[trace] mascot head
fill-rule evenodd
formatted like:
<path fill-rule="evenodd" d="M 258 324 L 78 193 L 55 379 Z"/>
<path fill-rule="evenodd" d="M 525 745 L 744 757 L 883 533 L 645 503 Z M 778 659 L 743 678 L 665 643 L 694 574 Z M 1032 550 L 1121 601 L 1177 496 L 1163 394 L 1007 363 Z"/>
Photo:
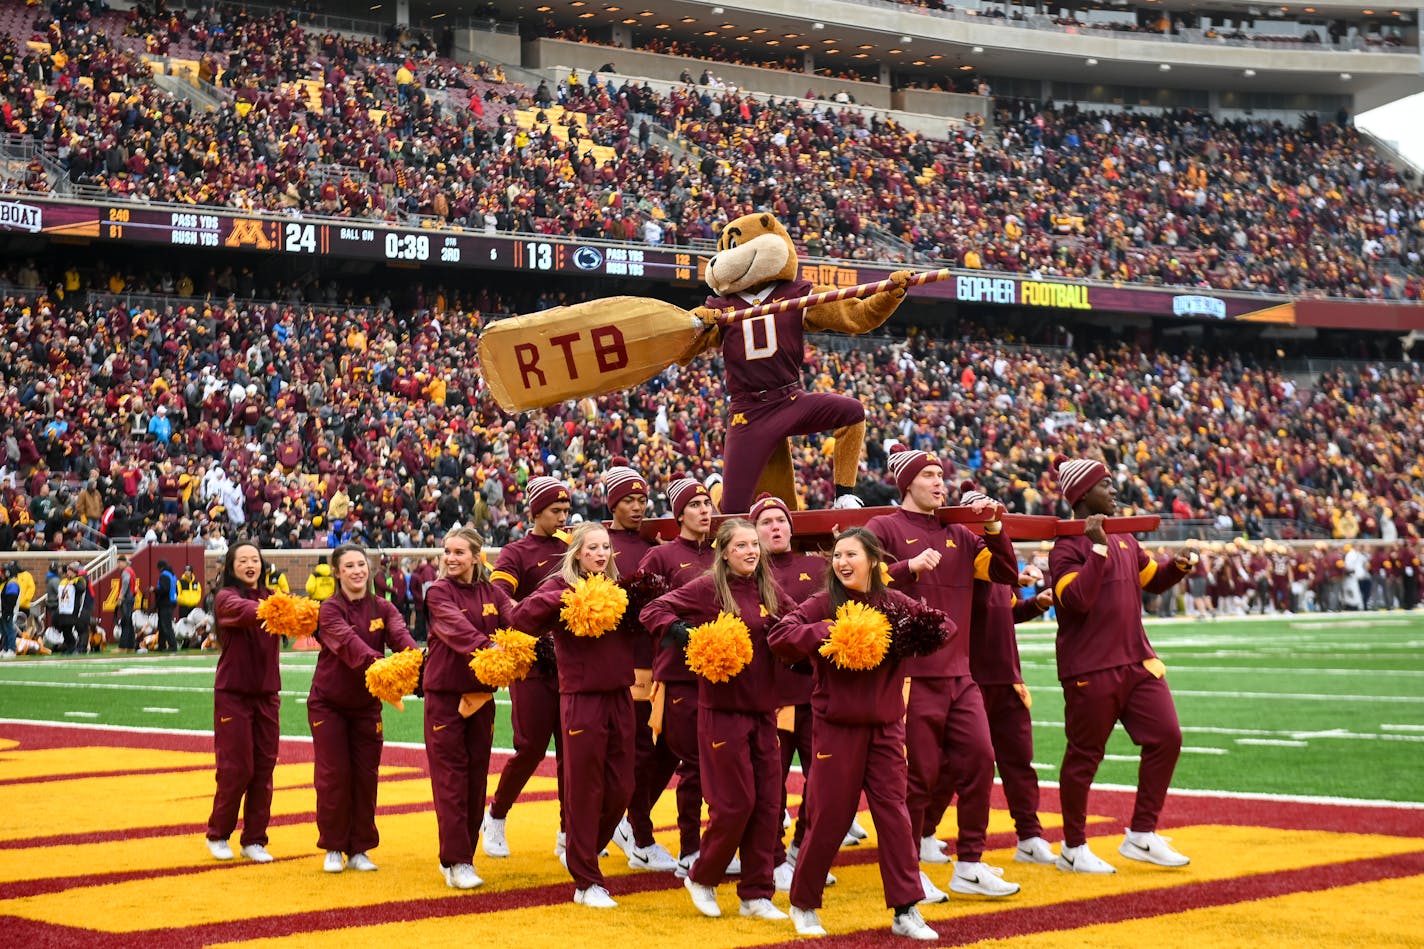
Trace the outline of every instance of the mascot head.
<path fill-rule="evenodd" d="M 795 279 L 799 264 L 796 249 L 785 227 L 771 213 L 756 213 L 742 216 L 727 223 L 722 229 L 718 243 L 718 252 L 708 261 L 705 278 L 707 284 L 719 297 L 764 286 L 770 283 Z"/>

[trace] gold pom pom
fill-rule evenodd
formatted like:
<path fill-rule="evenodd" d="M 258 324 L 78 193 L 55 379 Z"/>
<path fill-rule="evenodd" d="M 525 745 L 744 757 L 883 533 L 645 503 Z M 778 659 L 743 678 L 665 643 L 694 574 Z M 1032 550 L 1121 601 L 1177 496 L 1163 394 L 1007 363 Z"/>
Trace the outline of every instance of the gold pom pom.
<path fill-rule="evenodd" d="M 862 671 L 875 668 L 883 661 L 890 643 L 891 625 L 887 617 L 881 611 L 850 600 L 838 608 L 827 639 L 819 648 L 820 654 L 842 669 Z"/>
<path fill-rule="evenodd" d="M 574 635 L 584 637 L 598 637 L 616 628 L 628 606 L 627 592 L 604 574 L 598 573 L 583 577 L 562 595 L 563 607 L 559 616 Z"/>
<path fill-rule="evenodd" d="M 274 592 L 257 606 L 257 615 L 269 633 L 290 638 L 299 638 L 312 635 L 316 630 L 320 603 L 305 597 L 297 597 L 283 592 Z"/>
<path fill-rule="evenodd" d="M 468 667 L 482 683 L 494 687 L 508 687 L 511 683 L 525 678 L 535 658 L 535 645 L 538 638 L 513 629 L 499 629 L 491 636 L 492 646 L 475 651 Z"/>
<path fill-rule="evenodd" d="M 407 649 L 376 661 L 366 669 L 365 678 L 368 691 L 378 699 L 392 704 L 399 710 L 404 710 L 402 699 L 405 695 L 413 694 L 418 683 L 424 656 L 419 649 Z"/>
<path fill-rule="evenodd" d="M 685 652 L 688 669 L 714 683 L 726 682 L 741 672 L 753 658 L 753 647 L 748 628 L 739 617 L 720 611 L 716 619 L 691 629 Z"/>

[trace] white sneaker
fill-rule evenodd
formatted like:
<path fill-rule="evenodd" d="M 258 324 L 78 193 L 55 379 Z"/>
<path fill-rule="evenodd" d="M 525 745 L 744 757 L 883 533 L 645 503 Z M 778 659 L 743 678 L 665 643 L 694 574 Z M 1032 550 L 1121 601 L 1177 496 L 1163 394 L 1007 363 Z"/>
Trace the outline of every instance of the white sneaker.
<path fill-rule="evenodd" d="M 369 857 L 366 853 L 359 853 L 352 856 L 348 862 L 348 866 L 359 872 L 370 872 L 375 871 L 379 868 Z"/>
<path fill-rule="evenodd" d="M 816 909 L 801 909 L 792 905 L 789 914 L 798 935 L 805 936 L 824 936 L 828 933 L 821 924 Z"/>
<path fill-rule="evenodd" d="M 258 844 L 243 846 L 239 851 L 241 856 L 255 863 L 272 863 L 274 859 L 270 853 L 266 850 L 264 845 Z"/>
<path fill-rule="evenodd" d="M 786 861 L 793 869 L 796 865 L 799 854 L 799 845 L 794 842 L 788 846 Z"/>
<path fill-rule="evenodd" d="M 939 938 L 939 934 L 926 924 L 917 907 L 911 907 L 907 912 L 895 915 L 892 926 L 892 934 L 918 940 L 935 940 Z"/>
<path fill-rule="evenodd" d="M 622 850 L 626 856 L 631 857 L 636 845 L 631 825 L 626 817 L 616 827 L 611 841 Z"/>
<path fill-rule="evenodd" d="M 595 885 L 585 889 L 576 890 L 574 896 L 575 904 L 591 908 L 603 909 L 616 908 L 618 904 L 611 897 L 603 886 Z"/>
<path fill-rule="evenodd" d="M 342 852 L 333 850 L 326 852 L 323 864 L 323 871 L 329 873 L 339 873 L 343 871 L 345 867 L 345 861 Z"/>
<path fill-rule="evenodd" d="M 483 880 L 477 876 L 472 865 L 463 863 L 448 867 L 442 865 L 441 870 L 448 887 L 464 890 L 473 889 L 482 885 Z"/>
<path fill-rule="evenodd" d="M 494 819 L 487 810 L 481 826 L 481 835 L 482 848 L 487 856 L 494 858 L 507 858 L 510 853 L 505 834 L 506 820 L 502 819 Z"/>
<path fill-rule="evenodd" d="M 853 494 L 845 494 L 836 498 L 832 504 L 833 509 L 859 509 L 864 507 L 864 503 L 862 499 Z"/>
<path fill-rule="evenodd" d="M 556 842 L 554 848 L 554 855 L 562 859 L 566 853 L 567 836 L 565 831 L 559 831 L 556 835 Z"/>
<path fill-rule="evenodd" d="M 869 835 L 867 831 L 858 823 L 858 820 L 853 819 L 848 834 L 853 837 L 858 841 L 867 839 Z"/>
<path fill-rule="evenodd" d="M 740 901 L 740 916 L 766 920 L 784 920 L 788 918 L 787 914 L 777 908 L 770 899 L 761 898 L 757 899 Z"/>
<path fill-rule="evenodd" d="M 742 867 L 739 855 L 734 855 L 729 862 L 727 867 L 724 871 L 724 875 L 729 876 L 737 876 L 741 875 Z"/>
<path fill-rule="evenodd" d="M 695 907 L 705 916 L 713 918 L 721 917 L 721 911 L 717 902 L 715 888 L 699 884 L 689 877 L 684 880 L 684 887 L 689 893 Z"/>
<path fill-rule="evenodd" d="M 1190 859 L 1170 846 L 1169 839 L 1152 832 L 1144 833 L 1129 831 L 1119 849 L 1120 854 L 1130 859 L 1167 867 L 1179 867 L 1189 865 Z"/>
<path fill-rule="evenodd" d="M 921 838 L 919 858 L 922 863 L 943 864 L 949 863 L 951 859 L 939 846 L 940 841 L 931 836 Z"/>
<path fill-rule="evenodd" d="M 676 871 L 680 863 L 660 844 L 655 842 L 645 848 L 633 847 L 625 852 L 629 855 L 628 864 L 630 868 L 650 871 L 667 872 Z"/>
<path fill-rule="evenodd" d="M 776 892 L 785 893 L 789 893 L 794 875 L 794 869 L 789 862 L 783 862 L 774 868 L 773 875 L 773 879 Z"/>
<path fill-rule="evenodd" d="M 1000 879 L 1002 871 L 979 862 L 960 861 L 956 866 L 950 881 L 950 890 L 957 894 L 1001 898 L 1020 892 L 1019 884 Z"/>
<path fill-rule="evenodd" d="M 1015 862 L 1048 865 L 1055 864 L 1057 859 L 1048 842 L 1043 837 L 1033 837 L 1019 841 L 1014 856 Z"/>
<path fill-rule="evenodd" d="M 691 852 L 693 853 L 683 855 L 678 858 L 675 874 L 679 879 L 683 879 L 687 878 L 691 871 L 692 866 L 699 856 L 699 852 Z"/>
<path fill-rule="evenodd" d="M 925 896 L 918 903 L 924 905 L 948 902 L 949 898 L 947 894 L 934 885 L 927 874 L 920 871 L 920 882 Z"/>
<path fill-rule="evenodd" d="M 1059 870 L 1066 872 L 1100 874 L 1111 874 L 1116 872 L 1115 867 L 1093 854 L 1086 843 L 1076 847 L 1070 847 L 1065 844 L 1061 848 L 1055 864 Z"/>
<path fill-rule="evenodd" d="M 840 845 L 841 848 L 851 847 L 859 845 L 860 839 L 848 832 L 844 837 Z"/>
<path fill-rule="evenodd" d="M 783 814 L 782 828 L 783 832 L 789 829 L 792 825 L 793 821 L 789 812 L 789 809 L 784 809 Z"/>
<path fill-rule="evenodd" d="M 216 859 L 226 861 L 232 860 L 234 855 L 229 843 L 227 840 L 219 840 L 207 839 L 206 842 L 211 855 Z"/>

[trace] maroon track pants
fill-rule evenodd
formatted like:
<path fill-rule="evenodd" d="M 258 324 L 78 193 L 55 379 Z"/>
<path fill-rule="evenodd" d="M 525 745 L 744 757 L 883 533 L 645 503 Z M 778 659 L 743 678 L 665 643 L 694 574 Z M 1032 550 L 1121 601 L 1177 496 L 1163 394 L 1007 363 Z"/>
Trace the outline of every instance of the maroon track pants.
<path fill-rule="evenodd" d="M 792 842 L 799 847 L 804 839 L 808 818 L 807 799 L 804 782 L 808 781 L 814 758 L 813 753 L 812 710 L 809 704 L 794 706 L 794 732 L 778 731 L 781 762 L 781 812 L 786 812 L 788 796 L 786 786 L 794 756 L 799 756 L 803 777 L 803 793 L 793 831 Z M 784 835 L 779 833 L 776 842 L 775 865 L 785 862 L 787 850 Z"/>
<path fill-rule="evenodd" d="M 698 759 L 697 719 L 698 683 L 680 681 L 660 684 L 666 692 L 662 730 L 647 768 L 640 762 L 633 796 L 629 806 L 629 818 L 639 845 L 646 846 L 652 842 L 651 811 L 674 774 L 678 777 L 676 792 L 680 856 L 697 852 L 700 842 L 702 797 Z"/>
<path fill-rule="evenodd" d="M 784 437 L 828 431 L 865 421 L 865 409 L 858 399 L 830 393 L 813 393 L 797 390 L 766 403 L 743 397 L 734 399 L 731 404 L 731 421 L 727 428 L 724 446 L 723 491 L 719 507 L 723 513 L 736 514 L 747 512 L 753 500 L 757 484 L 768 462 Z M 742 328 L 733 326 L 731 330 L 739 333 Z"/>
<path fill-rule="evenodd" d="M 807 833 L 798 855 L 790 893 L 791 905 L 804 909 L 821 908 L 826 878 L 854 815 L 863 789 L 878 838 L 878 857 L 887 908 L 917 903 L 924 896 L 919 877 L 918 846 L 906 806 L 907 777 L 904 722 L 862 726 L 834 724 L 818 718 L 813 725 L 818 749 L 815 768 L 808 781 L 807 797 L 813 802 Z"/>
<path fill-rule="evenodd" d="M 1032 721 L 1029 710 L 1011 684 L 979 685 L 988 719 L 995 760 L 1007 804 L 1020 840 L 1043 836 L 1043 829 L 1038 817 L 1039 787 L 1037 774 L 1032 765 L 1033 747 Z M 921 836 L 933 836 L 955 792 L 957 772 L 951 769 L 937 789 L 925 813 Z"/>
<path fill-rule="evenodd" d="M 916 834 L 925 826 L 925 816 L 942 781 L 951 780 L 958 793 L 958 831 L 957 856 L 960 861 L 976 862 L 981 859 L 987 833 L 994 768 L 993 748 L 981 692 L 970 676 L 913 679 L 907 706 L 906 730 L 909 776 L 907 805 Z"/>
<path fill-rule="evenodd" d="M 1064 680 L 1066 746 L 1060 772 L 1060 800 L 1064 826 L 1064 841 L 1069 847 L 1085 844 L 1088 793 L 1115 723 L 1121 721 L 1131 740 L 1142 748 L 1135 805 L 1129 829 L 1139 833 L 1155 831 L 1181 748 L 1181 731 L 1172 697 L 1165 679 L 1157 679 L 1137 663 L 1081 675 Z"/>
<path fill-rule="evenodd" d="M 650 726 L 651 702 L 634 700 L 635 731 L 635 783 L 627 814 L 635 844 L 642 849 L 655 843 L 650 813 L 652 805 L 650 795 L 657 796 L 670 780 L 677 763 L 664 742 L 654 742 Z M 652 787 L 660 774 L 662 778 L 653 792 Z"/>
<path fill-rule="evenodd" d="M 380 844 L 375 817 L 378 788 L 378 773 L 383 747 L 382 715 L 380 706 L 355 710 L 333 705 L 316 696 L 308 698 L 307 711 L 313 742 L 318 848 L 325 851 L 339 851 L 348 855 L 368 852 Z"/>
<path fill-rule="evenodd" d="M 459 714 L 460 693 L 427 691 L 425 697 L 424 735 L 439 838 L 439 858 L 442 865 L 471 864 L 483 817 L 495 716 L 495 703 L 490 701 L 468 719 Z"/>
<path fill-rule="evenodd" d="M 505 763 L 490 808 L 491 817 L 504 820 L 530 777 L 546 758 L 550 740 L 554 741 L 556 761 L 556 779 L 560 813 L 559 827 L 566 830 L 564 814 L 563 732 L 560 726 L 560 698 L 556 677 L 543 676 L 527 678 L 510 684 L 514 754 Z"/>
<path fill-rule="evenodd" d="M 691 875 L 695 883 L 716 887 L 723 879 L 727 865 L 740 847 L 742 871 L 736 887 L 741 900 L 770 899 L 775 893 L 773 876 L 776 843 L 780 835 L 781 797 L 780 760 L 774 711 L 742 712 L 701 707 L 698 714 L 699 757 L 702 793 L 708 803 L 709 819 L 700 839 L 699 854 Z"/>
<path fill-rule="evenodd" d="M 566 693 L 561 696 L 561 713 L 565 733 L 563 767 L 566 785 L 572 791 L 567 803 L 566 862 L 578 890 L 605 883 L 598 862 L 600 851 L 608 844 L 627 807 L 633 791 L 635 754 L 633 701 L 627 688 L 603 692 Z"/>
<path fill-rule="evenodd" d="M 273 793 L 273 773 L 277 759 L 280 737 L 279 713 L 280 699 L 278 693 L 245 693 L 223 690 L 214 690 L 214 743 L 217 787 L 206 833 L 209 840 L 227 840 L 235 830 L 240 807 L 244 824 L 239 846 L 266 845 Z"/>

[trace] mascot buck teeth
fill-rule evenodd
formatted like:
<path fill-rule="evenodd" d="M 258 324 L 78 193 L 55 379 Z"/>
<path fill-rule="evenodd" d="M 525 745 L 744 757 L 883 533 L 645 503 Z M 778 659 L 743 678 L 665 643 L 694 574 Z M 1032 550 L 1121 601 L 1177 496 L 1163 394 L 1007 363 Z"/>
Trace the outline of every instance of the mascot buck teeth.
<path fill-rule="evenodd" d="M 805 330 L 864 334 L 882 325 L 905 297 L 910 271 L 893 272 L 894 287 L 873 295 L 749 318 L 729 325 L 716 324 L 720 311 L 789 299 L 836 288 L 798 280 L 799 262 L 793 241 L 784 226 L 770 213 L 755 213 L 735 219 L 722 228 L 716 255 L 707 264 L 705 281 L 714 293 L 694 313 L 709 326 L 680 361 L 685 363 L 700 352 L 720 346 L 726 369 L 730 414 L 724 450 L 721 510 L 725 513 L 747 512 L 759 488 L 783 499 L 795 499 L 795 474 L 790 455 L 789 437 L 833 430 L 835 438 L 833 471 L 838 507 L 860 507 L 853 493 L 863 445 L 865 409 L 858 399 L 830 393 L 809 393 L 801 386 Z"/>

